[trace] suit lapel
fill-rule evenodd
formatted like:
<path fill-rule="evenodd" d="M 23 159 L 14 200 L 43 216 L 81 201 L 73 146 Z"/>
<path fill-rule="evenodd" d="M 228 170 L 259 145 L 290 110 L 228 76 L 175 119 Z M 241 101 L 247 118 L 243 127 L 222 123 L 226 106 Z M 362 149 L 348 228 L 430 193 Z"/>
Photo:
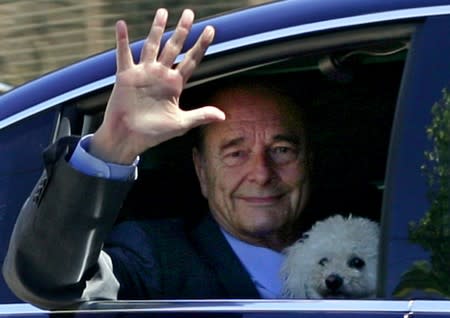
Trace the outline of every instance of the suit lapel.
<path fill-rule="evenodd" d="M 230 297 L 245 299 L 258 299 L 260 296 L 251 280 L 249 275 L 236 256 L 229 245 L 216 222 L 208 215 L 202 218 L 199 222 L 193 229 L 191 233 L 193 242 L 200 254 L 216 273 L 219 280 L 222 284 Z"/>

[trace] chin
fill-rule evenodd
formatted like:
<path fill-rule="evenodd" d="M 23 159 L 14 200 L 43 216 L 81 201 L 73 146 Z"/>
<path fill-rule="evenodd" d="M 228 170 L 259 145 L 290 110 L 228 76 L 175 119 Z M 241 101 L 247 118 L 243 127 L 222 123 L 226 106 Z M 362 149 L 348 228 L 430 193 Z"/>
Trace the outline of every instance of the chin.
<path fill-rule="evenodd" d="M 274 237 L 279 230 L 280 226 L 276 226 L 276 221 L 272 219 L 267 219 L 262 222 L 255 223 L 254 220 L 251 220 L 245 224 L 242 228 L 243 230 L 253 237 L 257 238 L 261 238 L 261 239 Z"/>

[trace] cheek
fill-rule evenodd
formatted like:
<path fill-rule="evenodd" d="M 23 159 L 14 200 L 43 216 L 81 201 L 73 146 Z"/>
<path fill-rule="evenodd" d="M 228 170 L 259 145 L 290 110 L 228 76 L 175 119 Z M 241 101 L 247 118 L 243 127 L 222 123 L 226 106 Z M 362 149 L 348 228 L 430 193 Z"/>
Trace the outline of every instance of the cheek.
<path fill-rule="evenodd" d="M 292 206 L 297 213 L 300 213 L 303 209 L 309 197 L 309 181 L 308 176 L 306 170 L 303 166 L 296 165 L 291 167 L 287 167 L 281 171 L 279 175 L 284 185 L 290 188 L 291 192 L 290 200 Z"/>
<path fill-rule="evenodd" d="M 227 192 L 233 191 L 239 184 L 242 181 L 244 174 L 241 168 L 232 167 L 228 167 L 224 165 L 224 164 L 220 162 L 216 162 L 210 171 L 209 175 L 210 175 L 211 184 L 216 188 L 221 188 L 219 189 L 224 190 Z"/>
<path fill-rule="evenodd" d="M 223 202 L 228 195 L 234 190 L 235 184 L 235 178 L 233 173 L 229 169 L 225 169 L 216 163 L 208 172 L 207 179 L 209 199 L 218 202 Z M 224 204 L 220 203 L 218 204 Z"/>
<path fill-rule="evenodd" d="M 305 165 L 299 164 L 295 164 L 283 167 L 279 170 L 279 174 L 280 178 L 284 184 L 291 186 L 292 188 L 296 188 L 301 189 L 308 183 L 306 170 L 304 166 Z"/>

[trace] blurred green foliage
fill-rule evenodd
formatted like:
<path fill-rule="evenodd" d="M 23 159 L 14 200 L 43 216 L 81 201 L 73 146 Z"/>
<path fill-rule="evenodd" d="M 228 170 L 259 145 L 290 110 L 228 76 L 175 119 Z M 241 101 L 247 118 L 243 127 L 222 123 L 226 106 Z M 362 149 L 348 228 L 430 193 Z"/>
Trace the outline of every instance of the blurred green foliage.
<path fill-rule="evenodd" d="M 439 297 L 450 298 L 450 93 L 448 89 L 443 89 L 443 98 L 432 106 L 432 121 L 426 132 L 432 143 L 432 149 L 425 152 L 425 163 L 421 168 L 427 179 L 429 191 L 430 208 L 422 219 L 417 222 L 410 222 L 409 235 L 412 242 L 420 245 L 430 253 L 430 259 L 416 262 L 412 265 L 411 269 L 404 274 L 394 294 L 399 297 L 405 297 L 418 290 Z"/>

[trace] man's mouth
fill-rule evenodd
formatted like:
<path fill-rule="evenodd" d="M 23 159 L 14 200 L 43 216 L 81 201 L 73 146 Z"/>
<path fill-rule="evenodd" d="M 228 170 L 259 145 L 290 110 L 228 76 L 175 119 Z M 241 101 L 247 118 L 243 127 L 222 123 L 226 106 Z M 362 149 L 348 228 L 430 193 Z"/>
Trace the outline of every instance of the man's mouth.
<path fill-rule="evenodd" d="M 281 195 L 273 195 L 253 196 L 238 196 L 238 200 L 239 199 L 249 204 L 256 205 L 272 205 L 276 203 L 281 199 L 283 195 L 279 194 Z"/>

